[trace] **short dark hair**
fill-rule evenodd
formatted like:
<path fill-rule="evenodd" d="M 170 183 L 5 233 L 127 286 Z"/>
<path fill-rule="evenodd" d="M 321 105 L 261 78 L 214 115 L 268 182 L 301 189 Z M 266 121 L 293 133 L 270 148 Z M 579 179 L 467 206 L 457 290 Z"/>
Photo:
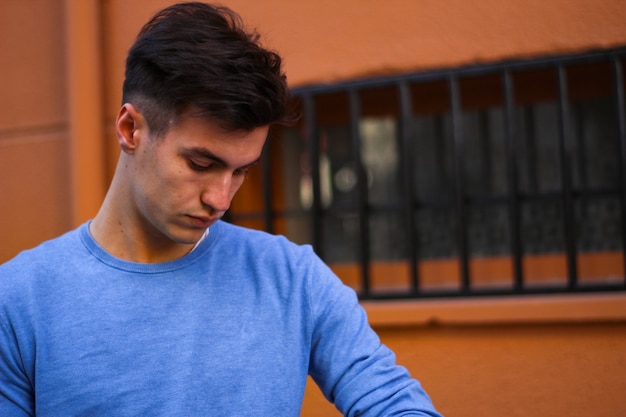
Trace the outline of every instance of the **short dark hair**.
<path fill-rule="evenodd" d="M 259 34 L 255 31 L 247 32 L 239 15 L 225 7 L 196 2 L 174 4 L 158 12 L 141 30 L 127 57 L 122 102 L 135 104 L 143 114 L 152 132 L 158 137 L 168 130 L 171 120 L 188 110 L 198 111 L 215 121 L 224 129 L 231 131 L 241 130 L 250 131 L 258 127 L 274 124 L 290 124 L 295 121 L 295 114 L 290 106 L 290 95 L 285 75 L 281 67 L 281 57 L 276 53 L 259 45 Z"/>

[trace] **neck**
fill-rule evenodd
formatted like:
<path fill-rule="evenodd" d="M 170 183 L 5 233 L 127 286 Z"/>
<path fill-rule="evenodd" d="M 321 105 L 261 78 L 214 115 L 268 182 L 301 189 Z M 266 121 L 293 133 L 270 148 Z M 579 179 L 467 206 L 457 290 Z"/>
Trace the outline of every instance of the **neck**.
<path fill-rule="evenodd" d="M 120 259 L 132 262 L 141 263 L 159 263 L 166 262 L 181 258 L 191 252 L 194 248 L 195 244 L 182 244 L 170 241 L 164 238 L 156 239 L 144 234 L 131 233 L 119 222 L 111 221 L 105 217 L 96 216 L 90 224 L 89 231 L 96 242 L 106 251 L 113 256 Z"/>
<path fill-rule="evenodd" d="M 133 262 L 144 263 L 158 263 L 170 261 L 183 257 L 194 248 L 194 244 L 184 244 L 173 241 L 161 233 L 143 219 L 139 217 L 129 202 L 128 194 L 117 179 L 118 175 L 115 175 L 110 188 L 99 211 L 90 224 L 90 232 L 95 241 L 106 251 L 117 258 Z"/>

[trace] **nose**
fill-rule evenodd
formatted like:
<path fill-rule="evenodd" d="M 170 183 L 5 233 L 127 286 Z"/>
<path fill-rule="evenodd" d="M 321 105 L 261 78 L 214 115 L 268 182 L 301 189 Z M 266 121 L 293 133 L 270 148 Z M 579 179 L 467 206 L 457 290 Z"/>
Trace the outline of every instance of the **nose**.
<path fill-rule="evenodd" d="M 217 214 L 221 215 L 228 210 L 233 196 L 232 190 L 233 186 L 232 176 L 228 175 L 221 175 L 208 183 L 202 193 L 201 198 L 203 205 L 209 209 L 212 215 Z"/>

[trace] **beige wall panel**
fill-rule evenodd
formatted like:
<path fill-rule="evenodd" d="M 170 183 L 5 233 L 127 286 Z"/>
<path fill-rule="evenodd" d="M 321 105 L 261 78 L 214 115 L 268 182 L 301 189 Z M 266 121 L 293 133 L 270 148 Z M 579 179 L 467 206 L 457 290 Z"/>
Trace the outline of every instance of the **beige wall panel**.
<path fill-rule="evenodd" d="M 0 98 L 0 131 L 12 130 L 61 124 L 66 123 L 66 95 L 63 4 L 62 0 L 3 0 L 0 9 Z"/>
<path fill-rule="evenodd" d="M 68 156 L 66 136 L 67 132 L 60 131 L 51 133 L 13 139 L 0 139 L 0 189 L 2 193 L 0 200 L 0 263 L 10 259 L 20 250 L 34 246 L 43 241 L 56 236 L 68 230 L 71 224 Z"/>

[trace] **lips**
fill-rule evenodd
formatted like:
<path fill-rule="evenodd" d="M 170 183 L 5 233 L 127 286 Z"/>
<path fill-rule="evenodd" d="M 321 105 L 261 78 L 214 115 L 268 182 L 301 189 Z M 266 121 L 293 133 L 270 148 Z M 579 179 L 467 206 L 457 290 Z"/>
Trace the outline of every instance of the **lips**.
<path fill-rule="evenodd" d="M 217 221 L 217 219 L 201 216 L 194 216 L 188 215 L 188 217 L 193 225 L 202 228 L 207 228 L 211 225 Z"/>

